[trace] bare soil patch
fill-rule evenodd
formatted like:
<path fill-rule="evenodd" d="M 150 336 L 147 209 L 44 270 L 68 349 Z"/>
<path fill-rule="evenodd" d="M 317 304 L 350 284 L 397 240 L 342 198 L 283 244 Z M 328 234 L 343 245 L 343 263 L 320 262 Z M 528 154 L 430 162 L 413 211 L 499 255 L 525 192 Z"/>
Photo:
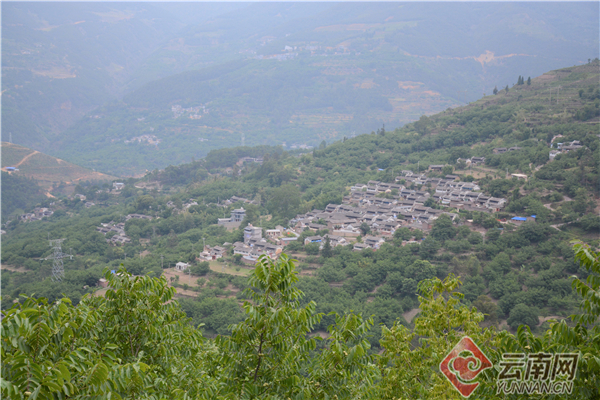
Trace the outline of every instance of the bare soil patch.
<path fill-rule="evenodd" d="M 29 271 L 24 267 L 18 267 L 10 265 L 1 265 L 0 268 L 1 269 L 12 271 L 14 272 L 25 273 Z"/>
<path fill-rule="evenodd" d="M 422 311 L 418 308 L 416 308 L 402 314 L 402 315 L 407 322 L 410 323 L 411 323 L 415 316 L 421 312 Z"/>

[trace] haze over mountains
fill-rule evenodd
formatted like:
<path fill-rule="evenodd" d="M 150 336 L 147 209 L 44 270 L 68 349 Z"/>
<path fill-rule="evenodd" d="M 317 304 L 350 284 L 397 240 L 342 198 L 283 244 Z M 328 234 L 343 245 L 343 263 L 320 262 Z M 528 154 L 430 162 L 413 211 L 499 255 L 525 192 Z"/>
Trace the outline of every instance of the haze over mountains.
<path fill-rule="evenodd" d="M 2 125 L 5 141 L 12 132 L 12 141 L 100 171 L 126 176 L 204 156 L 212 149 L 243 144 L 318 145 L 323 139 L 329 142 L 380 128 L 391 128 L 489 94 L 494 87 L 512 86 L 520 75 L 534 77 L 552 69 L 584 63 L 598 55 L 598 3 L 482 3 L 404 3 L 240 3 L 2 3 Z"/>

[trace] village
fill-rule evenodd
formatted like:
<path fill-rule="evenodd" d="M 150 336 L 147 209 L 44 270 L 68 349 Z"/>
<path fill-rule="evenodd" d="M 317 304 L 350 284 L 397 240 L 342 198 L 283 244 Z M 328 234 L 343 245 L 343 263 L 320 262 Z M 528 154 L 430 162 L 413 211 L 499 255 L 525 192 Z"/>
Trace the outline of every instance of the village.
<path fill-rule="evenodd" d="M 289 221 L 289 227 L 278 226 L 274 229 L 266 229 L 248 224 L 244 229 L 244 242 L 225 243 L 221 246 L 205 246 L 198 260 L 217 260 L 227 255 L 227 249 L 232 248 L 232 253 L 241 255 L 241 262 L 252 266 L 262 254 L 277 258 L 287 245 L 303 237 L 304 241 L 303 245 L 317 243 L 322 248 L 327 240 L 331 247 L 351 245 L 356 252 L 368 248 L 375 250 L 392 237 L 398 228 L 406 228 L 423 232 L 430 231 L 435 220 L 442 215 L 447 215 L 454 221 L 458 216 L 457 212 L 445 211 L 447 209 L 496 213 L 506 206 L 506 199 L 487 196 L 481 192 L 476 182 L 462 182 L 457 176 L 449 175 L 444 178 L 431 178 L 424 174 L 415 174 L 411 171 L 402 171 L 402 175 L 395 178 L 396 183 L 386 183 L 378 181 L 370 181 L 365 184 L 358 183 L 350 188 L 350 194 L 343 197 L 342 204 L 330 204 L 323 210 L 313 210 L 307 213 L 298 215 Z M 218 218 L 218 224 L 229 230 L 238 229 L 246 218 L 245 209 L 241 207 L 232 210 L 229 218 Z M 253 201 L 240 197 L 234 196 L 230 199 L 223 201 L 224 206 L 241 203 L 253 205 Z M 522 219 L 531 221 L 531 217 L 514 217 L 512 223 L 519 224 Z M 429 170 L 439 172 L 444 165 L 430 165 Z M 412 238 L 402 244 L 416 244 L 420 242 Z M 301 235 L 307 231 L 315 232 L 312 236 Z M 417 186 L 421 189 L 408 189 L 407 186 L 413 187 Z"/>
<path fill-rule="evenodd" d="M 331 247 L 352 245 L 354 252 L 366 249 L 378 250 L 385 242 L 390 240 L 398 229 L 407 228 L 411 231 L 426 233 L 432 229 L 434 221 L 444 214 L 454 221 L 459 217 L 458 210 L 494 213 L 501 211 L 508 201 L 504 198 L 486 196 L 476 182 L 464 182 L 456 175 L 447 175 L 443 178 L 429 177 L 427 173 L 416 173 L 406 170 L 395 178 L 395 184 L 372 180 L 366 183 L 357 183 L 350 187 L 350 193 L 342 198 L 342 204 L 329 204 L 322 210 L 315 209 L 304 214 L 298 214 L 288 222 L 288 228 L 278 225 L 272 230 L 248 224 L 243 228 L 243 241 L 215 246 L 204 245 L 196 258 L 198 262 L 219 260 L 232 255 L 239 264 L 254 265 L 261 255 L 277 258 L 288 244 L 302 239 L 302 245 L 317 244 L 321 250 L 327 241 Z M 241 197 L 233 196 L 219 203 L 221 207 L 239 206 L 230 211 L 229 218 L 218 218 L 217 225 L 231 231 L 240 228 L 246 219 L 245 204 L 256 205 L 254 201 Z M 131 219 L 154 219 L 150 216 L 132 213 L 124 217 L 124 222 L 103 223 L 95 230 L 107 236 L 107 242 L 115 246 L 131 243 L 131 239 L 125 234 L 125 223 Z M 174 213 L 179 213 L 198 203 L 191 199 L 178 207 L 171 201 L 167 202 L 167 207 L 172 208 Z M 482 156 L 464 160 L 468 164 L 477 165 L 486 162 Z M 429 165 L 429 171 L 438 176 L 445 165 Z M 191 265 L 180 261 L 175 267 L 176 271 L 185 272 Z M 420 243 L 422 234 L 402 242 L 403 245 Z M 510 222 L 517 225 L 533 217 L 515 217 Z M 244 157 L 239 163 L 262 162 L 262 159 Z M 113 191 L 118 192 L 123 187 L 122 183 L 115 182 Z M 38 218 L 36 213 L 29 218 Z M 47 209 L 39 212 L 52 212 Z"/>
<path fill-rule="evenodd" d="M 185 113 L 189 114 L 189 119 L 202 119 L 201 109 L 203 114 L 208 114 L 210 110 L 205 105 L 201 105 L 194 107 L 183 108 L 181 105 L 176 104 L 171 107 L 171 110 L 173 114 L 173 118 L 176 119 L 180 117 Z"/>

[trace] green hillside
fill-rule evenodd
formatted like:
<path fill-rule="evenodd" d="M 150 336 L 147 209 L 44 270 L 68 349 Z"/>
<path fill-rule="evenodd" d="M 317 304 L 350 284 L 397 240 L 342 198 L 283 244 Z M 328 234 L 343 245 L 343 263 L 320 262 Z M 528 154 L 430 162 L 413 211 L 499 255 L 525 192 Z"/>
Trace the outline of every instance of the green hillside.
<path fill-rule="evenodd" d="M 529 81 L 518 76 L 519 84 L 463 107 L 422 118 L 397 130 L 384 130 L 320 146 L 311 152 L 289 153 L 280 146 L 238 147 L 211 151 L 205 159 L 148 173 L 143 179 L 127 179 L 119 193 L 107 193 L 107 185 L 83 181 L 74 190 L 96 204 L 88 208 L 78 197 L 56 199 L 51 207 L 54 214 L 35 222 L 15 221 L 5 225 L 2 253 L 3 324 L 16 323 L 15 311 L 6 311 L 19 298 L 25 311 L 33 309 L 33 301 L 18 296 L 24 293 L 46 298 L 51 306 L 64 295 L 70 299 L 56 314 L 100 311 L 113 327 L 127 326 L 133 317 L 153 321 L 163 316 L 176 326 L 132 324 L 142 338 L 150 328 L 153 340 L 174 341 L 170 351 L 184 338 L 197 338 L 177 357 L 152 352 L 153 344 L 135 356 L 156 367 L 146 385 L 132 396 L 157 390 L 156 376 L 168 376 L 173 397 L 206 393 L 209 378 L 212 392 L 237 398 L 246 390 L 260 390 L 275 394 L 310 393 L 310 398 L 399 398 L 409 389 L 415 397 L 448 398 L 454 390 L 437 370 L 443 358 L 465 333 L 482 346 L 494 364 L 500 361 L 503 352 L 560 350 L 600 355 L 597 343 L 598 315 L 591 303 L 597 291 L 598 269 L 600 183 L 600 113 L 599 60 L 589 64 L 552 71 Z M 238 250 L 247 224 L 270 231 L 280 226 L 295 230 L 299 238 L 281 250 L 297 261 L 282 256 L 276 261 L 248 265 Z M 406 220 L 402 212 L 392 216 L 375 203 L 388 201 L 400 206 L 410 198 L 398 189 L 378 193 L 367 206 L 350 205 L 351 186 L 397 183 L 430 196 L 409 206 L 438 216 L 425 225 Z M 477 184 L 470 194 L 505 199 L 505 206 L 489 208 L 435 198 L 442 179 L 453 173 L 447 182 Z M 299 371 L 296 380 L 273 385 L 274 379 L 257 374 L 258 387 L 242 377 L 260 369 L 249 352 L 278 365 L 308 371 L 310 392 L 296 386 L 307 376 Z M 352 215 L 361 214 L 356 235 L 336 247 L 326 238 L 321 249 L 315 237 L 339 232 L 328 211 L 343 204 Z M 598 392 L 596 365 L 584 358 L 571 397 L 584 399 Z M 62 245 L 74 258 L 64 260 L 64 280 L 52 282 L 49 238 L 66 238 Z M 257 350 L 261 345 L 254 327 L 261 327 L 265 345 L 285 337 L 297 360 L 289 364 L 277 352 L 280 342 L 268 353 Z M 496 370 L 479 378 L 478 398 L 496 398 Z M 158 367 L 181 361 L 188 371 L 210 371 L 182 383 L 182 374 L 169 374 Z M 217 222 L 242 206 L 247 213 L 241 227 L 228 230 Z M 378 217 L 402 223 L 386 234 L 368 214 L 375 209 Z M 335 375 L 319 382 L 338 348 L 338 359 L 353 363 L 341 364 Z M 5 347 L 12 346 L 2 368 L 11 369 L 22 350 L 6 341 Z M 204 261 L 199 254 L 205 245 L 216 251 L 224 245 L 223 257 Z M 203 351 L 206 342 L 207 358 L 194 358 L 193 368 L 187 360 L 188 350 Z M 485 162 L 467 169 L 458 158 L 485 157 Z M 124 345 L 114 349 L 134 361 L 130 346 Z M 122 267 L 139 279 L 109 273 Z M 362 248 L 374 238 L 381 241 L 379 248 Z M 110 281 L 112 288 L 99 288 L 101 276 Z M 397 389 L 398 376 L 409 377 L 402 389 Z M 262 162 L 239 162 L 241 157 L 262 158 Z M 188 262 L 190 268 L 179 272 L 173 265 Z M 299 225 L 311 215 L 315 217 L 305 229 Z M 427 175 L 412 181 L 408 172 Z M 549 159 L 559 142 L 562 151 Z M 506 175 L 514 173 L 525 175 L 526 180 Z M 100 332 L 114 332 L 92 324 Z M 498 147 L 513 149 L 498 153 Z"/>
<path fill-rule="evenodd" d="M 329 203 L 339 204 L 351 185 L 375 180 L 392 183 L 402 170 L 425 171 L 431 164 L 441 164 L 467 181 L 475 179 L 485 194 L 508 199 L 507 207 L 494 215 L 473 211 L 457 210 L 459 224 L 435 227 L 420 247 L 402 246 L 402 241 L 423 232 L 400 230 L 385 248 L 373 255 L 354 253 L 349 248 L 336 248 L 343 260 L 316 257 L 309 245 L 292 248 L 310 280 L 301 281 L 302 289 L 321 302 L 323 311 L 355 309 L 379 315 L 386 306 L 407 312 L 415 307 L 414 297 L 385 276 L 396 272 L 408 280 L 413 263 L 426 261 L 433 266 L 428 270 L 441 277 L 451 271 L 470 271 L 468 265 L 480 265 L 464 277 L 470 284 L 469 301 L 473 302 L 484 293 L 499 302 L 498 320 L 507 319 L 516 303 L 531 305 L 525 291 L 512 294 L 501 282 L 521 281 L 540 286 L 536 275 L 542 271 L 564 281 L 569 273 L 578 272 L 569 259 L 568 240 L 576 237 L 598 246 L 598 167 L 599 89 L 597 83 L 599 62 L 553 71 L 532 80 L 487 97 L 465 107 L 424 118 L 401 129 L 368 135 L 324 145 L 297 158 L 280 147 L 237 148 L 212 151 L 205 159 L 147 174 L 142 180 L 129 180 L 119 196 L 104 196 L 100 207 L 87 209 L 77 200 L 63 200 L 56 207 L 70 213 L 45 222 L 13 225 L 5 240 L 2 256 L 6 265 L 27 266 L 43 276 L 48 270 L 34 265 L 32 257 L 42 257 L 50 250 L 42 244 L 50 229 L 54 235 L 69 238 L 65 245 L 73 248 L 78 257 L 68 269 L 74 297 L 83 294 L 76 284 L 81 268 L 86 265 L 85 279 L 98 275 L 104 264 L 116 267 L 122 262 L 133 271 L 161 275 L 163 266 L 193 258 L 193 247 L 205 242 L 212 246 L 241 240 L 242 230 L 228 232 L 214 224 L 232 209 L 244 205 L 252 215 L 248 221 L 268 228 L 287 224 L 290 218 L 313 209 L 323 210 Z M 125 231 L 134 241 L 122 247 L 111 247 L 96 230 L 100 223 L 121 221 L 128 213 L 144 213 L 159 218 L 127 221 Z M 572 309 L 571 297 L 556 288 L 546 288 L 535 315 L 551 315 Z M 37 285 L 16 275 L 10 285 L 11 296 L 21 290 L 55 296 L 61 285 L 36 289 Z M 550 142 L 559 133 L 563 142 L 580 141 L 583 147 L 549 160 Z M 535 214 L 538 224 L 519 228 L 511 225 L 501 232 L 498 220 Z M 92 201 L 104 195 L 99 185 L 83 182 L 75 189 Z M 486 163 L 464 171 L 457 158 L 486 157 Z M 231 204 L 224 209 L 215 203 L 236 196 L 254 200 L 256 205 Z M 193 279 L 185 284 L 204 301 L 211 294 Z M 264 162 L 236 165 L 236 161 L 243 156 L 264 157 Z M 227 323 L 214 321 L 208 328 L 211 332 L 222 332 Z M 358 274 L 362 260 L 374 269 L 372 274 Z M 508 172 L 526 174 L 529 180 L 505 179 Z M 513 152 L 494 154 L 495 147 L 521 147 Z M 192 200 L 198 203 L 178 213 L 172 210 Z M 184 304 L 192 317 L 201 312 L 192 304 Z M 333 286 L 330 298 L 325 290 L 330 282 L 342 282 L 342 286 Z M 521 265 L 531 266 L 532 271 L 518 272 Z M 426 186 L 406 184 L 410 187 L 430 191 Z M 363 304 L 366 297 L 383 301 Z M 146 259 L 130 257 L 144 251 Z M 561 86 L 560 98 L 553 93 Z M 219 263 L 210 267 L 220 271 Z M 427 206 L 443 207 L 435 202 Z M 378 296 L 380 285 L 386 286 Z M 234 284 L 243 287 L 243 280 Z"/>

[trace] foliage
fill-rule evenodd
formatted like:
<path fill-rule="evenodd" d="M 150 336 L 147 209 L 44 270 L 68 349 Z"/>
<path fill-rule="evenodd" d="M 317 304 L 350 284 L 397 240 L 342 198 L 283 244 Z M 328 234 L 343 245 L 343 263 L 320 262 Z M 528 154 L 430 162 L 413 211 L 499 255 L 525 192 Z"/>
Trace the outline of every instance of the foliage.
<path fill-rule="evenodd" d="M 520 325 L 516 335 L 481 326 L 485 315 L 463 303 L 459 279 L 451 274 L 444 279 L 425 279 L 419 283 L 420 314 L 415 318 L 413 330 L 398 322 L 383 327 L 381 342 L 383 353 L 370 353 L 369 333 L 374 321 L 359 314 L 330 315 L 334 321 L 322 346 L 309 333 L 325 316 L 318 312 L 315 301 L 303 302 L 293 261 L 283 254 L 277 261 L 262 256 L 249 280 L 248 299 L 244 303 L 245 319 L 230 326 L 231 335 L 206 340 L 184 315 L 164 278 L 134 277 L 121 268 L 115 275 L 107 270 L 105 276 L 110 285 L 105 297 L 85 297 L 77 307 L 66 298 L 54 303 L 29 297 L 5 311 L 0 334 L 2 363 L 1 394 L 7 398 L 55 398 L 82 397 L 135 399 L 168 398 L 295 398 L 338 399 L 458 398 L 458 394 L 439 370 L 439 363 L 463 336 L 469 336 L 496 366 L 504 352 L 579 352 L 580 358 L 571 398 L 580 399 L 598 397 L 599 346 L 597 342 L 599 309 L 598 298 L 600 266 L 597 253 L 580 244 L 575 244 L 576 259 L 590 272 L 586 281 L 574 279 L 573 286 L 581 297 L 581 313 L 572 317 L 577 325 L 571 327 L 562 321 L 536 337 L 526 325 Z M 492 367 L 478 376 L 477 398 L 497 398 L 495 385 L 499 370 Z M 477 302 L 485 305 L 490 300 L 480 297 Z"/>
<path fill-rule="evenodd" d="M 414 320 L 415 328 L 413 332 L 403 325 L 397 324 L 390 328 L 384 328 L 381 342 L 384 352 L 378 364 L 382 372 L 379 397 L 383 399 L 408 398 L 445 398 L 447 393 L 455 393 L 453 387 L 438 371 L 439 363 L 464 335 L 468 335 L 477 343 L 487 347 L 499 344 L 498 338 L 491 329 L 481 329 L 479 325 L 484 316 L 474 308 L 470 309 L 466 306 L 461 304 L 462 294 L 457 291 L 460 281 L 451 274 L 442 281 L 437 278 L 423 281 L 419 285 L 419 299 L 421 314 Z M 417 336 L 419 345 L 412 346 Z"/>

